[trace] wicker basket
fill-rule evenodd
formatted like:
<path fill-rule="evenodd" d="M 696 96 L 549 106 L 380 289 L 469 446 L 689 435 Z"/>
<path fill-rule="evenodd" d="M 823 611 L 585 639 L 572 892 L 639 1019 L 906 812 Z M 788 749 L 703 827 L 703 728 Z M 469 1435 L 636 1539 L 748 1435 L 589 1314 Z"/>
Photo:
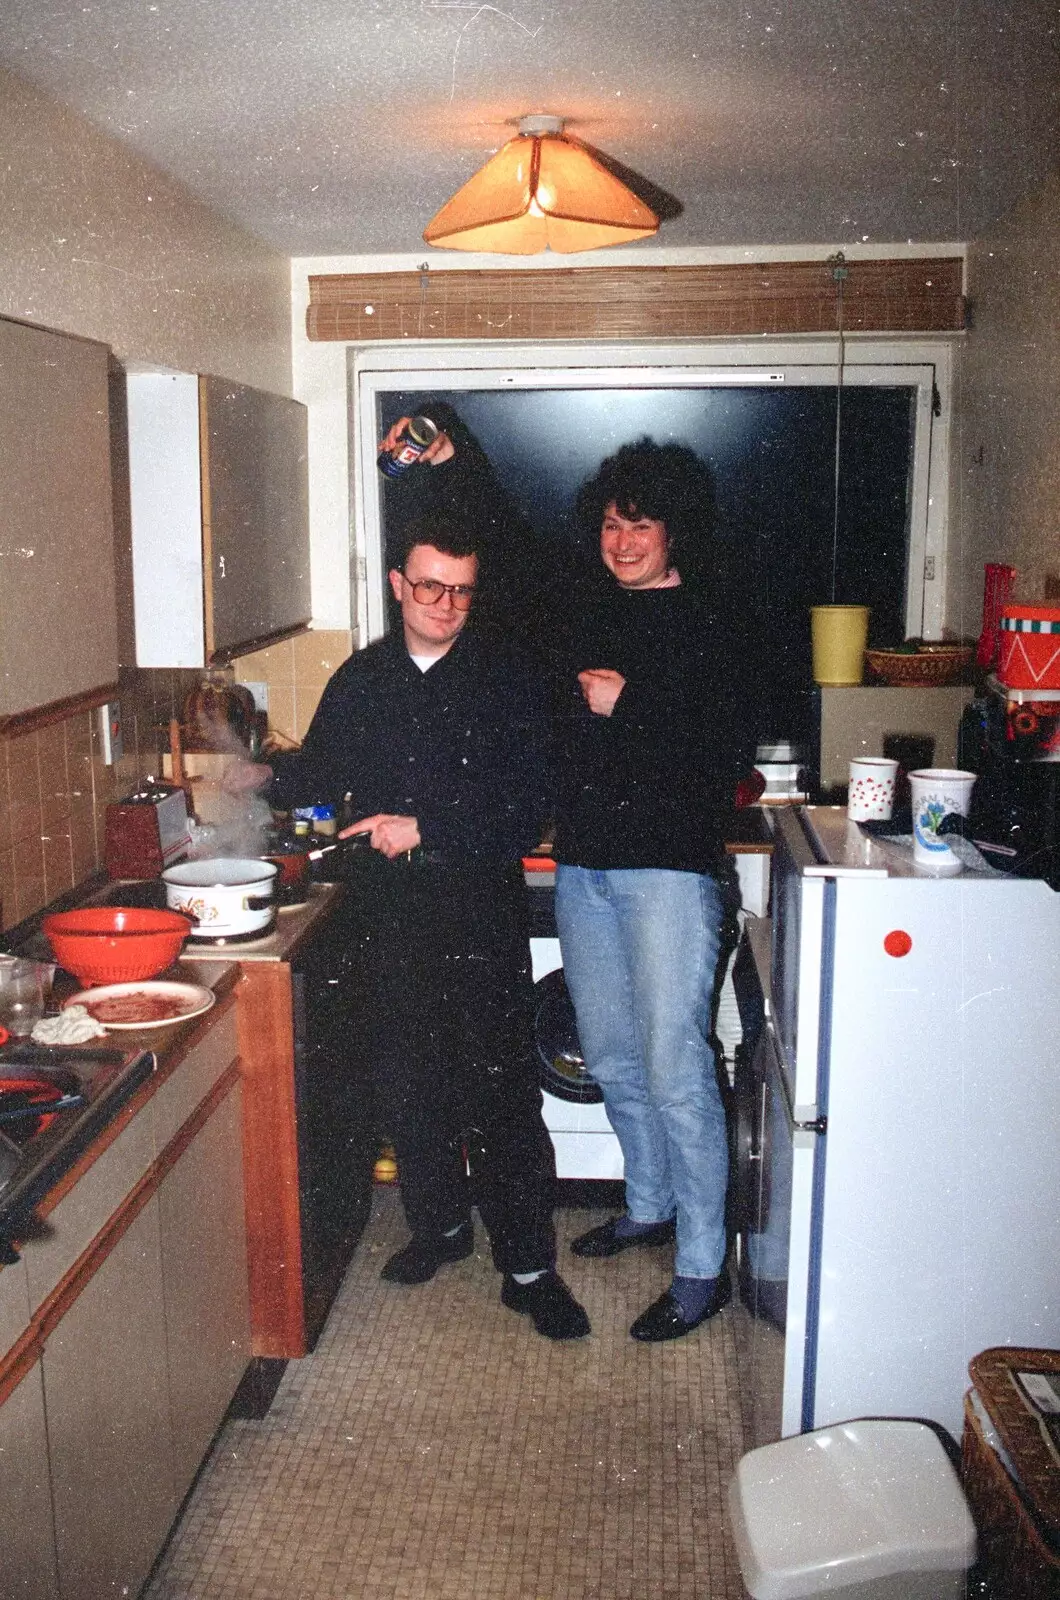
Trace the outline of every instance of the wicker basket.
<path fill-rule="evenodd" d="M 940 645 L 923 648 L 914 653 L 895 650 L 867 649 L 866 659 L 873 674 L 888 686 L 915 687 L 941 687 L 956 683 L 970 666 L 973 656 L 972 646 Z"/>
<path fill-rule="evenodd" d="M 969 1367 L 976 1393 L 1020 1474 L 1022 1493 L 987 1440 L 969 1395 L 965 1396 L 962 1447 L 962 1479 L 979 1537 L 979 1563 L 977 1570 L 992 1600 L 1060 1600 L 1060 1473 L 1044 1445 L 1037 1424 L 1020 1399 L 1008 1373 L 1015 1368 L 1060 1370 L 1060 1352 L 998 1347 L 975 1357 Z"/>

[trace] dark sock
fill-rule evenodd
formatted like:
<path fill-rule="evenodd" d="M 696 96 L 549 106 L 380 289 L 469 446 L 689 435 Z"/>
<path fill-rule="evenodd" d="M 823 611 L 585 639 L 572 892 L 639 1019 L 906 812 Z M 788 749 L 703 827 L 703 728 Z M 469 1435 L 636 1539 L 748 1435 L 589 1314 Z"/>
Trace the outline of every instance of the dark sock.
<path fill-rule="evenodd" d="M 672 1283 L 670 1292 L 677 1303 L 685 1321 L 693 1321 L 701 1315 L 715 1292 L 717 1278 L 698 1278 L 675 1276 Z"/>
<path fill-rule="evenodd" d="M 616 1219 L 614 1231 L 616 1236 L 620 1238 L 630 1238 L 652 1230 L 660 1226 L 660 1222 L 637 1222 L 626 1214 Z"/>

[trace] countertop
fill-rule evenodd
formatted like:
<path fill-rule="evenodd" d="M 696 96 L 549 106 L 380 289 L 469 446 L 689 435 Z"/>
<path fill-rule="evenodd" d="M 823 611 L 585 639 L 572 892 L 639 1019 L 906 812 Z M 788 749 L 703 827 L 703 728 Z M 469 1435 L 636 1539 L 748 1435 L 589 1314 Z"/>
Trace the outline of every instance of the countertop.
<path fill-rule="evenodd" d="M 216 1004 L 198 1016 L 152 1028 L 110 1030 L 106 1036 L 82 1046 L 34 1046 L 30 1040 L 12 1041 L 0 1049 L 0 1066 L 53 1078 L 79 1091 L 82 1102 L 58 1114 L 52 1123 L 20 1145 L 0 1139 L 0 1262 L 10 1248 L 9 1241 L 26 1233 L 32 1211 L 62 1183 L 69 1182 L 94 1160 L 93 1146 L 120 1121 L 128 1120 L 144 1105 L 216 1021 L 217 1005 L 233 992 L 240 968 L 229 960 L 218 962 L 179 961 L 159 976 L 163 979 L 198 984 L 213 991 Z M 58 1002 L 77 989 L 75 981 L 61 970 L 56 974 L 55 997 Z"/>

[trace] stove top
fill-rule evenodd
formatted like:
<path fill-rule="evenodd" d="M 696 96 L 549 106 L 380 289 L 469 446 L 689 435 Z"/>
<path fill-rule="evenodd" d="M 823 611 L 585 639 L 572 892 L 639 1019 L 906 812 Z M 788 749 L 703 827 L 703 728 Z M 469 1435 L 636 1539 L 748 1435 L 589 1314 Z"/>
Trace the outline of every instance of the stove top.
<path fill-rule="evenodd" d="M 25 1095 L 12 1089 L 6 1097 L 0 1087 L 0 1261 L 13 1259 L 9 1240 L 26 1229 L 33 1209 L 155 1068 L 155 1056 L 148 1050 L 107 1046 L 43 1046 L 13 1041 L 0 1048 L 0 1080 L 34 1078 L 54 1086 L 62 1097 L 41 1110 L 44 1114 L 24 1116 Z"/>

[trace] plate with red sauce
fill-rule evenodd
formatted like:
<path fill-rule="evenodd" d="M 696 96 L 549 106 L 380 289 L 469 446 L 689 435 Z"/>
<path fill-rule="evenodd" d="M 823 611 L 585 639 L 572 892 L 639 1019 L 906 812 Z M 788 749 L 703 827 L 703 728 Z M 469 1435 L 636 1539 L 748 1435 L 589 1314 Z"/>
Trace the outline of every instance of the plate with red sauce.
<path fill-rule="evenodd" d="M 99 986 L 77 992 L 64 1002 L 63 1009 L 76 1005 L 83 1006 L 94 1019 L 107 1029 L 138 1029 L 168 1026 L 200 1015 L 214 1006 L 215 997 L 210 989 L 198 985 L 162 980 L 126 982 Z"/>

